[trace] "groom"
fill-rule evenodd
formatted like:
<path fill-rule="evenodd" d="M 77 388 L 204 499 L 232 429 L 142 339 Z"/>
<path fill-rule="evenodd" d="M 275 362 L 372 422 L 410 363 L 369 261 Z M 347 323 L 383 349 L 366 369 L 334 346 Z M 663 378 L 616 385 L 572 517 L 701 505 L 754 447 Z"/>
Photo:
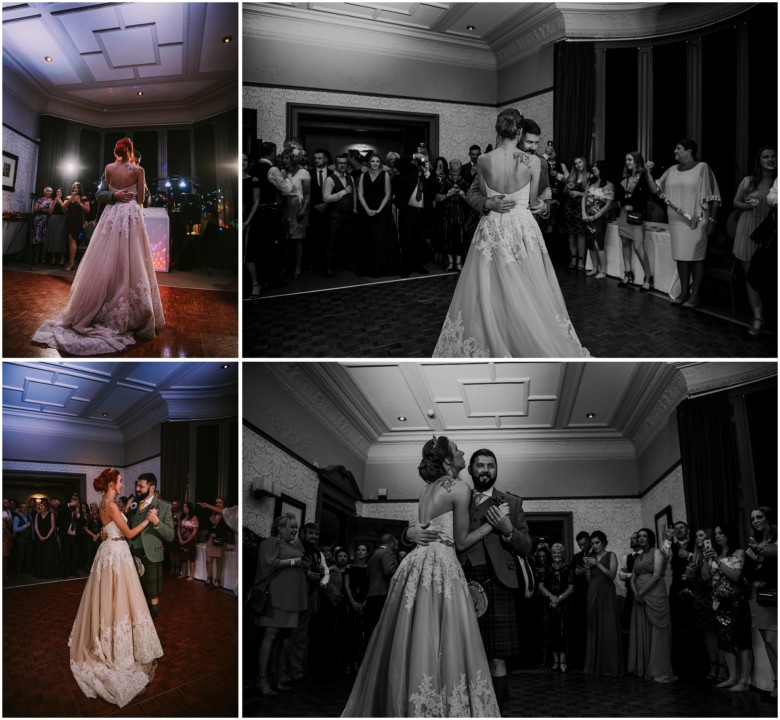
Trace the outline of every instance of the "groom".
<path fill-rule="evenodd" d="M 171 504 L 155 496 L 158 478 L 152 473 L 144 473 L 137 478 L 135 499 L 128 517 L 128 526 L 133 528 L 142 523 L 144 519 L 148 519 L 149 523 L 144 530 L 129 541 L 132 553 L 142 561 L 145 571 L 140 579 L 153 619 L 157 617 L 159 596 L 163 594 L 163 573 L 162 566 L 164 554 L 164 543 L 173 541 L 174 533 Z"/>
<path fill-rule="evenodd" d="M 502 711 L 508 695 L 506 659 L 520 653 L 520 642 L 517 619 L 517 608 L 521 599 L 516 555 L 525 556 L 530 553 L 532 545 L 527 522 L 522 507 L 522 498 L 496 489 L 497 463 L 495 454 L 490 449 L 481 449 L 472 454 L 468 469 L 473 481 L 474 490 L 470 506 L 469 532 L 476 530 L 487 521 L 493 526 L 493 531 L 482 540 L 458 555 L 468 580 L 475 580 L 482 585 L 488 598 L 487 611 L 478 621 L 499 707 Z"/>

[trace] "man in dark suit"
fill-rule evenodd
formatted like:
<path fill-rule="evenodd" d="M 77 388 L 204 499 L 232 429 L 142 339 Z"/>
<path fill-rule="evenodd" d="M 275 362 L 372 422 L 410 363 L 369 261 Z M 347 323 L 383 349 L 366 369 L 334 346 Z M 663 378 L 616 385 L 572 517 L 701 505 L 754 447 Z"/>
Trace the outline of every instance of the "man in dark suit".
<path fill-rule="evenodd" d="M 531 540 L 522 506 L 522 498 L 496 489 L 497 465 L 495 454 L 490 449 L 479 449 L 471 456 L 469 471 L 473 481 L 474 491 L 470 507 L 469 532 L 476 530 L 488 521 L 495 529 L 483 539 L 458 555 L 467 579 L 479 582 L 484 589 L 488 599 L 487 611 L 478 621 L 499 706 L 503 708 L 508 695 L 506 659 L 520 654 L 520 638 L 517 620 L 516 606 L 521 597 L 516 555 L 525 556 L 531 552 Z"/>
<path fill-rule="evenodd" d="M 326 177 L 323 186 L 323 201 L 328 204 L 328 217 L 329 229 L 325 252 L 325 275 L 329 278 L 334 278 L 336 261 L 339 255 L 346 256 L 353 250 L 353 240 L 354 228 L 357 216 L 357 192 L 354 180 L 348 170 L 349 162 L 347 154 L 341 154 L 335 158 L 335 171 L 330 176 Z M 348 262 L 354 262 L 354 258 L 348 258 Z"/>
<path fill-rule="evenodd" d="M 431 170 L 427 153 L 418 151 L 410 158 L 402 158 L 395 164 L 399 172 L 393 180 L 393 201 L 398 209 L 399 214 L 401 257 L 401 277 L 408 277 L 411 271 L 426 275 L 430 273 L 424 265 L 427 251 L 426 244 L 427 222 L 428 215 L 432 213 L 436 187 L 435 178 Z"/>
<path fill-rule="evenodd" d="M 384 534 L 381 539 L 381 543 L 369 559 L 367 568 L 368 580 L 368 588 L 365 609 L 365 640 L 366 646 L 380 618 L 389 590 L 389 584 L 398 564 L 395 553 L 397 545 L 396 539 L 390 534 Z"/>
<path fill-rule="evenodd" d="M 461 172 L 462 177 L 471 183 L 476 176 L 477 170 L 477 161 L 482 152 L 480 146 L 475 144 L 469 148 L 469 162 L 463 165 Z"/>
<path fill-rule="evenodd" d="M 330 151 L 323 148 L 317 148 L 313 154 L 314 168 L 311 174 L 310 225 L 307 232 L 307 246 L 308 264 L 320 264 L 324 262 L 325 249 L 328 241 L 328 217 L 329 205 L 323 200 L 323 190 L 326 179 L 332 174 L 328 166 L 331 161 Z"/>

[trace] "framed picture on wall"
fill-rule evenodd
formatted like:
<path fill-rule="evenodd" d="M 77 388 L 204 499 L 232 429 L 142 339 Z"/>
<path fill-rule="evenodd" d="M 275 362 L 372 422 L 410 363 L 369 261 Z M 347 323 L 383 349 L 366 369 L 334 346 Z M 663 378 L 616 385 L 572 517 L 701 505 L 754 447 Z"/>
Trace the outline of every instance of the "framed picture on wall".
<path fill-rule="evenodd" d="M 290 513 L 294 515 L 298 521 L 299 532 L 305 522 L 305 516 L 306 504 L 299 501 L 286 495 L 282 494 L 277 500 L 275 506 L 274 517 L 278 517 L 284 514 Z"/>
<path fill-rule="evenodd" d="M 14 193 L 16 180 L 18 163 L 18 156 L 3 150 L 2 157 L 2 171 L 3 189 Z"/>
<path fill-rule="evenodd" d="M 665 538 L 666 529 L 672 526 L 672 509 L 670 504 L 658 512 L 655 515 L 655 529 L 657 545 L 660 548 Z"/>

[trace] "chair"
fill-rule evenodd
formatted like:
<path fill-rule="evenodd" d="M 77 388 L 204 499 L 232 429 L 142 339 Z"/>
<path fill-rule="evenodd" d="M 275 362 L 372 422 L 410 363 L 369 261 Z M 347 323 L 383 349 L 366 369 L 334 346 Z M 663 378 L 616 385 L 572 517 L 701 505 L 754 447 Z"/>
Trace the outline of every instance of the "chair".
<path fill-rule="evenodd" d="M 739 267 L 739 263 L 733 254 L 733 245 L 736 232 L 737 219 L 740 211 L 733 211 L 729 216 L 726 225 L 726 233 L 719 233 L 714 235 L 709 239 L 705 264 L 705 281 L 709 279 L 715 282 L 722 282 L 727 284 L 729 292 L 732 317 L 736 315 L 736 305 L 735 282 Z"/>

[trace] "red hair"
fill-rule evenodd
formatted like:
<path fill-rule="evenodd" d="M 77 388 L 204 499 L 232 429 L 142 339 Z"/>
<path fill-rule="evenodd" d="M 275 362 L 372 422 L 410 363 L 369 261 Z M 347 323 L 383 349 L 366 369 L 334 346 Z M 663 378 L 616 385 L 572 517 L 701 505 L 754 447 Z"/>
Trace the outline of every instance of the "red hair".
<path fill-rule="evenodd" d="M 114 153 L 115 157 L 122 159 L 130 160 L 133 155 L 133 142 L 128 138 L 122 138 L 115 144 Z"/>
<path fill-rule="evenodd" d="M 118 470 L 111 468 L 106 468 L 97 476 L 93 482 L 93 486 L 95 490 L 102 493 L 106 491 L 109 484 L 116 481 L 120 474 Z"/>

